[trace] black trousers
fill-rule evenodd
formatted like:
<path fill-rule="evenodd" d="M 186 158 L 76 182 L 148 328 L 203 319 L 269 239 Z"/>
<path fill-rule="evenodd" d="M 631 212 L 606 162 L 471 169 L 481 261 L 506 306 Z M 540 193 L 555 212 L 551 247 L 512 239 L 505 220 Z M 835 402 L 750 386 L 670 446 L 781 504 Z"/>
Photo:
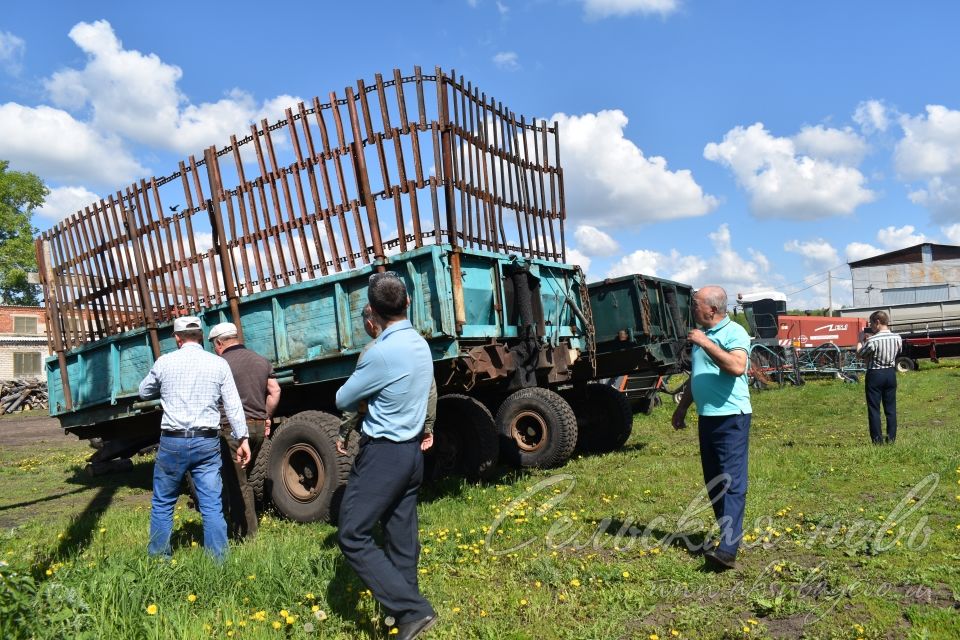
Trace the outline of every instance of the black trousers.
<path fill-rule="evenodd" d="M 341 549 L 348 562 L 381 605 L 401 624 L 435 614 L 431 605 L 419 592 L 417 566 L 420 548 L 418 533 L 417 498 L 423 475 L 423 459 L 419 439 L 403 443 L 363 438 L 349 478 L 340 509 L 338 540 Z M 384 547 L 380 547 L 374 540 L 373 529 L 379 521 L 384 532 Z"/>
<path fill-rule="evenodd" d="M 883 443 L 880 412 L 881 402 L 886 419 L 886 438 L 888 442 L 894 442 L 897 434 L 897 421 L 896 398 L 897 383 L 895 367 L 880 369 L 866 371 L 865 390 L 868 413 L 868 421 L 871 440 L 876 444 Z"/>

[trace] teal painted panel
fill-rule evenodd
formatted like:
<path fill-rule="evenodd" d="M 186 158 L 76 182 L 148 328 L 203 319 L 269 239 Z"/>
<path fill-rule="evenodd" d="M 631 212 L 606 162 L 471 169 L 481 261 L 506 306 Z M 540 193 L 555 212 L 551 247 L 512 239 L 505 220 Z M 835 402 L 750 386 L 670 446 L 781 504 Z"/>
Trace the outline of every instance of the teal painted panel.
<path fill-rule="evenodd" d="M 140 383 L 149 371 L 153 363 L 152 351 L 147 340 L 143 336 L 139 339 L 125 340 L 119 344 L 120 350 L 120 396 L 137 395 Z"/>

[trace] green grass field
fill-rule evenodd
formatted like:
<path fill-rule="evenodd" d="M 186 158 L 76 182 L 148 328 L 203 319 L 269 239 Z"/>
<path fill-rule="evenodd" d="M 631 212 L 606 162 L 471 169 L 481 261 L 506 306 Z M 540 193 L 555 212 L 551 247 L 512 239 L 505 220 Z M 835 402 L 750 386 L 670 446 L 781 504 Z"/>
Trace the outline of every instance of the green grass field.
<path fill-rule="evenodd" d="M 747 516 L 748 539 L 737 570 L 719 575 L 702 571 L 703 560 L 687 550 L 685 539 L 698 544 L 710 530 L 711 516 L 697 500 L 702 487 L 695 428 L 675 432 L 669 425 L 670 405 L 635 420 L 633 435 L 623 450 L 604 456 L 576 457 L 560 470 L 507 474 L 487 486 L 451 481 L 421 493 L 421 587 L 442 617 L 429 638 L 540 639 L 809 637 L 814 638 L 960 638 L 960 406 L 960 362 L 947 362 L 899 377 L 900 434 L 895 447 L 869 445 L 862 385 L 828 381 L 755 393 Z M 139 460 L 132 472 L 103 479 L 84 479 L 82 446 L 36 451 L 0 451 L 0 516 L 18 524 L 0 531 L 0 636 L 51 638 L 389 638 L 376 604 L 341 558 L 331 525 L 297 525 L 266 514 L 257 540 L 233 547 L 227 565 L 217 568 L 197 545 L 203 536 L 197 514 L 182 505 L 177 512 L 174 561 L 162 564 L 146 558 L 151 461 Z M 46 500 L 70 481 L 84 490 L 72 501 Z"/>

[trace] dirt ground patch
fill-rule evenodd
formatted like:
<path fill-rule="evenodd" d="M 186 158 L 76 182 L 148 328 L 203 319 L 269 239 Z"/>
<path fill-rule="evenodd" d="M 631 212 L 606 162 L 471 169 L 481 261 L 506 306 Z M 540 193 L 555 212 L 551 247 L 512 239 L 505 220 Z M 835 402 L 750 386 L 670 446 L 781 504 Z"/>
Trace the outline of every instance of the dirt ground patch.
<path fill-rule="evenodd" d="M 86 443 L 69 434 L 65 434 L 58 420 L 40 412 L 30 412 L 23 414 L 16 414 L 0 417 L 0 449 L 11 449 L 41 445 L 57 447 L 75 445 L 79 447 L 86 447 Z"/>

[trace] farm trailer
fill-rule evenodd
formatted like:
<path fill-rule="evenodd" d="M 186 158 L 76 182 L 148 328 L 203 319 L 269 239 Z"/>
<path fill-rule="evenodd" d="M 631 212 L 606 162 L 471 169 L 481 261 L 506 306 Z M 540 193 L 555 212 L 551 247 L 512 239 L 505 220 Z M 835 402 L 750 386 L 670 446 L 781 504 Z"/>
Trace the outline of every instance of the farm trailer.
<path fill-rule="evenodd" d="M 557 125 L 519 117 L 451 72 L 426 75 L 417 67 L 412 75 L 381 78 L 288 110 L 280 122 L 253 125 L 248 136 L 180 163 L 177 173 L 138 182 L 75 213 L 36 239 L 52 355 L 46 362 L 51 412 L 71 434 L 104 441 L 93 463 L 130 455 L 159 440 L 160 402 L 137 397 L 138 384 L 159 355 L 175 350 L 172 321 L 182 315 L 199 315 L 205 329 L 223 320 L 235 322 L 246 345 L 271 360 L 283 391 L 274 430 L 252 472 L 257 492 L 293 520 L 329 519 L 353 458 L 334 451 L 339 416 L 334 406 L 334 393 L 353 370 L 366 340 L 361 319 L 369 276 L 390 269 L 404 280 L 411 297 L 410 320 L 430 345 L 440 395 L 434 445 L 427 464 L 433 478 L 455 473 L 479 479 L 492 473 L 501 455 L 521 468 L 563 465 L 577 445 L 600 452 L 622 446 L 633 420 L 623 395 L 593 379 L 625 372 L 661 372 L 676 365 L 690 320 L 690 287 L 634 275 L 587 286 L 580 268 L 566 263 L 564 194 Z M 274 144 L 281 133 L 289 144 Z"/>
<path fill-rule="evenodd" d="M 873 311 L 884 310 L 890 318 L 890 329 L 900 335 L 903 341 L 903 348 L 897 360 L 897 371 L 905 372 L 917 369 L 919 359 L 929 358 L 936 362 L 941 357 L 960 357 L 960 299 L 943 301 L 883 306 L 874 308 L 844 308 L 839 311 L 841 316 L 867 318 Z"/>

